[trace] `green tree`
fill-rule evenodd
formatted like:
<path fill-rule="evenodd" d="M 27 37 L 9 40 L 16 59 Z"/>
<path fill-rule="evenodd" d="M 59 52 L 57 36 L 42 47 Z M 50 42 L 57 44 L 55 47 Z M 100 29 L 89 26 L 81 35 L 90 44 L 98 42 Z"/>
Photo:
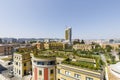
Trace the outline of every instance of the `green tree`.
<path fill-rule="evenodd" d="M 115 63 L 115 56 L 110 57 L 112 58 L 112 63 Z"/>
<path fill-rule="evenodd" d="M 73 45 L 78 44 L 80 44 L 80 41 L 73 41 Z"/>
<path fill-rule="evenodd" d="M 36 41 L 30 41 L 31 44 L 34 43 L 38 42 Z"/>
<path fill-rule="evenodd" d="M 80 40 L 82 41 L 80 42 L 81 44 L 85 44 L 84 40 Z"/>
<path fill-rule="evenodd" d="M 106 48 L 107 52 L 111 52 L 112 48 L 110 45 L 106 45 Z"/>

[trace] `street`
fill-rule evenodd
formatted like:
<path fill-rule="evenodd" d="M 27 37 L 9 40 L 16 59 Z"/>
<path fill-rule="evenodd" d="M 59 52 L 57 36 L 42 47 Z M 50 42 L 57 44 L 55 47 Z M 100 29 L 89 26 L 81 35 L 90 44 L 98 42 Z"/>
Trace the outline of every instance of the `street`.
<path fill-rule="evenodd" d="M 109 80 L 108 75 L 108 65 L 106 61 L 106 59 L 104 55 L 105 54 L 100 54 L 102 60 L 105 64 L 105 74 L 106 80 Z"/>

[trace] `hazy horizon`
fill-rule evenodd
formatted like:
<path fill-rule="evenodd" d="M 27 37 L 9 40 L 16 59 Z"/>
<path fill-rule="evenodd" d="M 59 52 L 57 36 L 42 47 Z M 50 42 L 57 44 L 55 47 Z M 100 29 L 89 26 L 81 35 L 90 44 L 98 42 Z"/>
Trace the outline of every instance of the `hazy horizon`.
<path fill-rule="evenodd" d="M 0 29 L 0 37 L 5 37 L 12 38 L 10 37 L 17 38 L 64 38 L 64 33 L 65 29 L 67 26 L 72 27 L 72 35 L 73 39 L 79 38 L 80 39 L 103 39 L 120 38 L 120 12 L 120 4 L 119 6 L 120 0 L 75 0 L 77 1 L 69 0 L 51 0 L 53 1 L 45 0 L 33 0 L 35 1 L 29 0 L 1 0 L 0 3 Z"/>

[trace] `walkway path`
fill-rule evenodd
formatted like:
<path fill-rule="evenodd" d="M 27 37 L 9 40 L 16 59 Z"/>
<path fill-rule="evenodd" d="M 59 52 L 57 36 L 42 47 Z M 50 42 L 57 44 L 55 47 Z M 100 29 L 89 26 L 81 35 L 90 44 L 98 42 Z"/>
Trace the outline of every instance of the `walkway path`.
<path fill-rule="evenodd" d="M 109 67 L 108 66 L 108 71 L 109 77 L 108 75 L 109 80 L 120 80 L 119 78 L 118 78 L 114 75 L 112 73 Z"/>

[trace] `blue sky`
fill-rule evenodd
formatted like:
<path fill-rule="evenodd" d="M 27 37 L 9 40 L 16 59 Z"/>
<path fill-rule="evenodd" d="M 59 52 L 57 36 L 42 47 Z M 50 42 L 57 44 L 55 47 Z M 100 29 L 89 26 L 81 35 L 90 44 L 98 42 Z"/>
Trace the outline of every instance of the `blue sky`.
<path fill-rule="evenodd" d="M 120 38 L 120 0 L 0 0 L 0 37 L 11 37 L 22 38 L 24 37 L 29 38 L 33 37 L 31 38 L 64 38 L 64 30 L 66 27 L 67 26 L 72 27 L 73 31 L 73 38 L 88 39 L 93 39 L 112 38 Z"/>

